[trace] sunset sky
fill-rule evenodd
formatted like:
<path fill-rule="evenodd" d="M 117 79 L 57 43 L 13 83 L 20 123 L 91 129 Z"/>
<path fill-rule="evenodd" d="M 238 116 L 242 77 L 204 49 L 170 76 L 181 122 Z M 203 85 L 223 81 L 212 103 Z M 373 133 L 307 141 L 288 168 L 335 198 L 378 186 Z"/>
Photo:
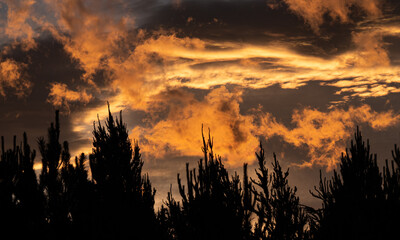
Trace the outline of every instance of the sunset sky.
<path fill-rule="evenodd" d="M 28 133 L 30 144 L 36 146 L 37 137 L 44 136 L 57 108 L 61 113 L 61 139 L 69 141 L 73 157 L 81 152 L 90 153 L 94 121 L 99 117 L 103 122 L 107 114 L 107 100 L 115 114 L 123 109 L 123 120 L 127 125 L 131 139 L 138 140 L 145 163 L 144 167 L 157 191 L 156 198 L 159 204 L 172 184 L 176 188 L 176 173 L 183 173 L 186 161 L 193 167 L 201 156 L 201 127 L 210 128 L 215 144 L 215 152 L 221 155 L 228 170 L 240 172 L 244 163 L 249 163 L 252 176 L 255 168 L 255 152 L 261 140 L 264 145 L 269 163 L 274 151 L 284 167 L 290 167 L 290 185 L 297 185 L 302 203 L 314 205 L 319 203 L 307 192 L 318 184 L 319 170 L 328 175 L 337 165 L 358 124 L 381 163 L 391 155 L 394 144 L 400 144 L 400 2 L 396 0 L 111 0 L 0 0 L 0 134 L 5 136 L 7 146 L 11 146 L 13 134 L 21 139 L 24 130 Z M 40 157 L 38 153 L 36 168 L 40 168 Z"/>

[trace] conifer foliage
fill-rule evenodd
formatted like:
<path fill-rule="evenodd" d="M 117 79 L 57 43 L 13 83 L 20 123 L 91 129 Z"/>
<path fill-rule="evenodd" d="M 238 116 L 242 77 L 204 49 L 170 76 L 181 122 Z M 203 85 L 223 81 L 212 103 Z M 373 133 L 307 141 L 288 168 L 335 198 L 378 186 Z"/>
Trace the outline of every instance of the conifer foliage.
<path fill-rule="evenodd" d="M 114 120 L 109 107 L 109 116 L 104 127 L 99 120 L 97 125 L 94 126 L 93 136 L 93 153 L 89 156 L 93 182 L 95 189 L 95 218 L 97 222 L 97 228 L 94 232 L 98 234 L 97 238 L 106 238 L 131 239 L 134 237 L 137 239 L 156 239 L 158 232 L 158 228 L 154 211 L 154 201 L 155 189 L 152 188 L 148 175 L 142 176 L 142 169 L 143 163 L 137 142 L 136 141 L 133 149 L 125 126 L 122 120 L 122 111 L 119 119 Z"/>
<path fill-rule="evenodd" d="M 299 239 L 306 239 L 306 229 L 307 219 L 304 209 L 299 203 L 299 199 L 296 195 L 296 188 L 291 188 L 288 184 L 289 171 L 283 172 L 281 167 L 275 156 L 272 164 L 273 170 L 272 174 L 268 174 L 263 148 L 260 143 L 260 152 L 256 154 L 258 160 L 259 168 L 256 172 L 257 180 L 249 180 L 246 163 L 243 168 L 243 180 L 241 181 L 237 173 L 230 177 L 219 156 L 215 155 L 213 151 L 213 141 L 209 133 L 208 141 L 203 137 L 203 147 L 204 159 L 199 160 L 198 169 L 189 170 L 189 164 L 186 165 L 186 188 L 181 182 L 179 173 L 177 179 L 181 202 L 177 202 L 169 192 L 166 204 L 167 220 L 174 239 Z M 256 221 L 254 228 L 252 221 Z"/>
<path fill-rule="evenodd" d="M 313 227 L 315 239 L 389 239 L 397 235 L 395 226 L 399 224 L 399 210 L 400 202 L 398 196 L 400 179 L 398 178 L 399 168 L 395 168 L 392 162 L 392 172 L 388 169 L 387 164 L 383 172 L 384 176 L 383 179 L 377 163 L 377 156 L 370 153 L 370 149 L 369 140 L 365 145 L 358 127 L 349 150 L 342 155 L 339 167 L 339 172 L 334 171 L 333 176 L 330 180 L 320 178 L 319 188 L 315 188 L 314 196 L 322 200 L 322 208 L 313 212 Z M 398 148 L 395 147 L 393 155 L 395 163 L 398 160 Z"/>
<path fill-rule="evenodd" d="M 186 164 L 186 185 L 183 185 L 179 173 L 177 176 L 179 191 L 182 201 L 178 202 L 174 200 L 170 191 L 166 204 L 167 208 L 167 217 L 170 224 L 173 239 L 252 239 L 251 224 L 251 214 L 255 201 L 251 191 L 252 186 L 247 177 L 247 165 L 244 166 L 244 180 L 242 184 L 238 175 L 230 177 L 222 162 L 221 157 L 214 155 L 213 148 L 213 141 L 209 134 L 207 142 L 203 136 L 203 148 L 204 158 L 198 162 L 198 169 L 189 170 L 189 164 Z"/>
<path fill-rule="evenodd" d="M 268 170 L 266 164 L 264 150 L 261 143 L 259 153 L 256 153 L 259 169 L 255 172 L 259 180 L 252 180 L 260 189 L 260 191 L 255 191 L 258 201 L 257 208 L 255 211 L 258 217 L 258 221 L 255 226 L 255 233 L 258 239 L 274 239 L 278 240 L 301 239 L 305 239 L 307 235 L 306 229 L 307 219 L 304 208 L 300 205 L 298 196 L 296 196 L 297 189 L 289 186 L 288 181 L 289 169 L 284 173 L 274 153 L 273 157 L 274 159 L 272 163 L 272 174 L 268 174 Z"/>
<path fill-rule="evenodd" d="M 31 235 L 38 235 L 42 233 L 42 229 L 44 222 L 44 199 L 39 187 L 34 169 L 33 169 L 36 152 L 31 149 L 27 141 L 27 136 L 25 132 L 23 135 L 23 141 L 19 147 L 16 143 L 16 137 L 14 135 L 13 148 L 5 150 L 3 136 L 1 139 L 0 176 L 0 224 L 3 236 L 14 236 L 22 238 Z"/>
<path fill-rule="evenodd" d="M 62 146 L 60 142 L 60 133 L 59 112 L 57 110 L 54 124 L 53 122 L 48 130 L 48 135 L 47 142 L 42 136 L 38 141 L 38 145 L 42 159 L 42 169 L 40 177 L 40 186 L 41 190 L 45 195 L 45 220 L 48 224 L 48 235 L 55 237 L 59 231 L 64 228 L 70 221 L 68 207 L 67 194 L 61 173 L 61 169 L 69 162 L 70 157 L 68 143 L 65 141 Z"/>

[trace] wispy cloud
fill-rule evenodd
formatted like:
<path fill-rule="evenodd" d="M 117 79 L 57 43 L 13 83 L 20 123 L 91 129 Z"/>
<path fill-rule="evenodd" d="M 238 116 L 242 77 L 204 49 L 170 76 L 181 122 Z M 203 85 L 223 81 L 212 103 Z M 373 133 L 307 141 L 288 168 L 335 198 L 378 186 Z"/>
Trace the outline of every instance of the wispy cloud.
<path fill-rule="evenodd" d="M 76 102 L 78 102 L 86 104 L 90 102 L 90 101 L 93 97 L 92 95 L 87 93 L 85 90 L 77 91 L 72 90 L 68 89 L 67 85 L 63 83 L 51 83 L 51 86 L 48 101 L 58 108 L 64 108 L 69 114 L 70 110 L 70 104 Z"/>
<path fill-rule="evenodd" d="M 320 27 L 324 22 L 324 15 L 327 14 L 334 20 L 338 20 L 342 22 L 348 22 L 353 20 L 349 17 L 352 7 L 358 8 L 363 11 L 365 15 L 371 18 L 375 18 L 380 17 L 382 13 L 380 7 L 381 4 L 379 0 L 340 0 L 342 1 L 334 0 L 284 0 L 292 11 L 304 18 L 304 19 L 311 27 L 314 31 L 318 32 Z"/>
<path fill-rule="evenodd" d="M 146 64 L 152 66 L 141 80 L 143 85 L 150 84 L 157 84 L 157 90 L 161 91 L 170 86 L 182 86 L 205 89 L 215 86 L 226 84 L 233 84 L 249 88 L 262 88 L 277 84 L 284 88 L 296 88 L 312 81 L 321 81 L 333 86 L 344 89 L 336 91 L 340 94 L 356 91 L 352 96 L 365 97 L 381 96 L 398 91 L 400 68 L 391 65 L 388 55 L 380 42 L 381 36 L 374 32 L 354 33 L 354 42 L 358 43 L 355 49 L 328 59 L 311 56 L 306 56 L 295 52 L 283 43 L 273 43 L 269 45 L 252 45 L 227 42 L 222 43 L 190 38 L 179 38 L 173 35 L 152 38 L 137 47 L 133 55 L 137 54 L 141 56 L 156 56 L 153 63 Z M 379 94 L 372 94 L 378 90 L 374 88 L 379 83 Z M 346 81 L 348 85 L 343 85 Z M 347 81 L 343 79 L 352 79 Z"/>

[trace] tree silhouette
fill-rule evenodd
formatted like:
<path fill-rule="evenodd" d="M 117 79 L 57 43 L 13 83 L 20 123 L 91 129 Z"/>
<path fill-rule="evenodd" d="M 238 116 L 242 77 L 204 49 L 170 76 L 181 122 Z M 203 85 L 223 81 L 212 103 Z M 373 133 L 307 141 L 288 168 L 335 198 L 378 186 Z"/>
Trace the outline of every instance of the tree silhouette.
<path fill-rule="evenodd" d="M 270 199 L 270 176 L 266 167 L 265 155 L 263 147 L 260 142 L 260 148 L 259 153 L 256 153 L 259 168 L 256 172 L 257 178 L 258 176 L 258 181 L 252 180 L 253 183 L 261 189 L 258 191 L 254 190 L 256 195 L 257 203 L 257 207 L 254 212 L 257 214 L 257 222 L 255 223 L 255 227 L 254 232 L 257 239 L 267 239 L 267 234 L 272 231 L 273 227 L 272 226 L 272 211 L 270 203 L 269 205 Z"/>
<path fill-rule="evenodd" d="M 69 209 L 69 204 L 62 174 L 61 175 L 62 169 L 66 167 L 69 163 L 70 158 L 68 142 L 64 141 L 63 146 L 59 143 L 60 134 L 59 111 L 56 110 L 55 123 L 52 122 L 48 131 L 48 135 L 47 142 L 42 136 L 38 141 L 39 150 L 42 157 L 42 169 L 40 177 L 40 186 L 45 195 L 45 213 L 46 221 L 48 224 L 48 228 L 47 233 L 49 238 L 56 237 L 60 232 L 65 231 L 72 221 Z M 68 235 L 70 232 L 68 228 Z"/>
<path fill-rule="evenodd" d="M 258 239 L 290 240 L 297 239 L 305 239 L 307 236 L 306 228 L 307 222 L 307 218 L 304 210 L 299 202 L 299 198 L 296 194 L 296 187 L 292 188 L 289 186 L 287 178 L 289 174 L 289 169 L 284 173 L 274 153 L 274 160 L 272 163 L 273 170 L 272 174 L 268 174 L 268 169 L 266 168 L 266 164 L 264 150 L 260 141 L 260 149 L 259 153 L 256 153 L 259 168 L 255 171 L 258 178 L 258 181 L 252 180 L 255 185 L 259 187 L 260 191 L 253 190 L 257 198 L 257 207 L 255 210 L 259 221 L 256 223 L 254 232 Z"/>
<path fill-rule="evenodd" d="M 248 178 L 246 163 L 243 167 L 243 179 L 236 173 L 230 176 L 221 159 L 213 150 L 214 144 L 209 131 L 207 141 L 202 131 L 204 157 L 199 160 L 197 168 L 192 169 L 186 164 L 186 185 L 178 173 L 177 178 L 180 200 L 174 200 L 171 189 L 157 214 L 154 210 L 154 200 L 155 192 L 147 174 L 142 173 L 143 163 L 138 142 L 131 143 L 121 112 L 119 119 L 114 119 L 108 106 L 109 114 L 104 127 L 100 122 L 94 124 L 92 153 L 89 157 L 89 167 L 84 153 L 71 161 L 68 142 L 60 143 L 60 127 L 58 110 L 48 130 L 47 139 L 39 138 L 38 144 L 43 163 L 38 182 L 34 167 L 36 152 L 29 146 L 25 132 L 22 141 L 18 146 L 15 136 L 12 149 L 5 149 L 3 136 L 1 140 L 0 171 L 0 222 L 1 234 L 19 239 L 27 238 L 56 239 L 155 239 L 159 240 L 248 239 L 270 240 L 301 239 L 393 239 L 400 223 L 400 149 L 396 144 L 392 153 L 392 162 L 387 160 L 382 170 L 378 167 L 376 155 L 371 154 L 369 142 L 365 143 L 358 128 L 349 149 L 342 155 L 339 167 L 330 179 L 320 177 L 319 185 L 311 194 L 322 201 L 322 209 L 301 206 L 296 187 L 290 187 L 288 182 L 289 170 L 283 171 L 275 154 L 269 171 L 266 165 L 264 150 L 260 142 L 260 150 L 256 155 L 258 162 L 257 179 Z"/>
<path fill-rule="evenodd" d="M 322 200 L 322 208 L 318 211 L 314 212 L 314 227 L 316 239 L 386 239 L 384 230 L 387 223 L 384 208 L 385 203 L 384 198 L 384 192 L 382 188 L 382 177 L 377 164 L 376 155 L 371 155 L 369 142 L 365 143 L 362 139 L 361 133 L 358 128 L 355 134 L 355 142 L 351 141 L 350 149 L 341 157 L 341 161 L 339 167 L 339 172 L 334 171 L 332 179 L 328 180 L 321 176 L 319 188 L 315 188 L 316 192 L 311 194 L 316 197 Z"/>
<path fill-rule="evenodd" d="M 16 186 L 16 190 L 15 194 L 18 201 L 18 206 L 20 213 L 20 222 L 23 221 L 26 227 L 27 233 L 35 234 L 36 235 L 40 234 L 43 224 L 44 214 L 43 216 L 44 207 L 43 203 L 44 199 L 43 193 L 40 191 L 36 175 L 34 168 L 34 162 L 36 154 L 35 150 L 31 151 L 29 144 L 27 142 L 27 136 L 25 132 L 23 135 L 23 142 L 20 148 L 18 166 L 19 164 Z"/>
<path fill-rule="evenodd" d="M 43 211 L 43 196 L 40 191 L 38 186 L 35 172 L 33 166 L 36 152 L 31 150 L 27 140 L 27 136 L 25 132 L 23 135 L 23 141 L 20 146 L 16 146 L 16 137 L 14 137 L 14 144 L 13 148 L 5 151 L 4 146 L 4 138 L 2 137 L 0 165 L 0 193 L 1 225 L 5 231 L 18 237 L 35 236 L 39 236 L 42 232 L 44 220 Z M 25 231 L 20 231 L 21 227 Z"/>
<path fill-rule="evenodd" d="M 89 155 L 90 163 L 90 167 L 95 188 L 96 207 L 94 215 L 95 223 L 94 238 L 119 239 L 126 239 L 130 238 L 141 239 L 156 239 L 159 233 L 158 226 L 154 209 L 154 201 L 155 189 L 152 188 L 148 175 L 142 176 L 142 169 L 143 163 L 137 141 L 133 150 L 126 128 L 122 120 L 122 112 L 120 112 L 120 118 L 114 120 L 108 105 L 109 115 L 104 128 L 98 119 L 98 126 L 94 125 L 93 138 L 93 152 Z"/>
<path fill-rule="evenodd" d="M 400 223 L 400 173 L 400 150 L 396 144 L 392 153 L 393 159 L 389 167 L 388 161 L 386 159 L 386 164 L 383 170 L 383 189 L 385 197 L 385 202 L 383 205 L 383 215 L 384 220 L 383 231 L 383 236 L 388 238 L 392 235 L 397 234 L 397 228 Z"/>
<path fill-rule="evenodd" d="M 74 165 L 69 162 L 69 156 L 65 156 L 62 168 L 61 169 L 61 177 L 63 185 L 65 198 L 68 204 L 67 209 L 72 226 L 71 233 L 72 236 L 77 236 L 86 238 L 90 236 L 91 222 L 92 224 L 92 202 L 94 201 L 93 196 L 94 191 L 93 189 L 93 185 L 88 179 L 88 172 L 85 166 L 86 155 L 83 152 L 79 157 L 75 157 Z"/>
<path fill-rule="evenodd" d="M 238 175 L 236 174 L 230 178 L 227 171 L 222 163 L 221 157 L 214 155 L 213 148 L 213 142 L 209 134 L 208 141 L 206 141 L 203 134 L 203 148 L 204 158 L 198 162 L 198 169 L 189 170 L 189 164 L 186 164 L 186 189 L 178 173 L 177 178 L 179 190 L 182 201 L 180 202 L 175 201 L 170 191 L 166 202 L 167 216 L 171 229 L 171 233 L 174 239 L 252 239 L 251 224 L 251 214 L 255 201 L 252 192 L 252 184 L 248 181 L 247 172 L 247 165 L 244 165 L 244 179 L 242 184 Z"/>
<path fill-rule="evenodd" d="M 18 150 L 16 146 L 16 138 L 14 135 L 14 145 L 13 149 L 5 151 L 4 146 L 4 139 L 2 136 L 2 151 L 0 165 L 0 209 L 2 214 L 0 216 L 0 224 L 5 227 L 6 233 L 10 233 L 15 230 L 15 226 L 18 220 L 17 216 L 16 201 L 14 196 L 15 190 L 15 181 L 17 176 L 18 164 Z"/>

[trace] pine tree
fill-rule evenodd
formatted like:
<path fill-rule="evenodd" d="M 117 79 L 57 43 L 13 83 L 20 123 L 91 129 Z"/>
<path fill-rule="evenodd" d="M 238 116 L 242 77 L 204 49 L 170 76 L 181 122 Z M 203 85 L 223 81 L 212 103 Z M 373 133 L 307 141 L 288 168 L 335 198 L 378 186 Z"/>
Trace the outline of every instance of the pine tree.
<path fill-rule="evenodd" d="M 12 149 L 4 150 L 4 139 L 2 136 L 2 151 L 0 161 L 0 191 L 1 225 L 5 231 L 19 238 L 30 236 L 39 236 L 42 232 L 44 221 L 43 196 L 39 189 L 34 168 L 34 161 L 36 152 L 31 150 L 27 140 L 27 136 L 25 132 L 23 135 L 23 141 L 18 147 L 16 144 L 16 137 L 14 137 L 14 145 Z"/>
<path fill-rule="evenodd" d="M 86 238 L 90 236 L 91 222 L 92 224 L 92 206 L 94 190 L 93 189 L 93 185 L 88 178 L 88 172 L 85 166 L 86 157 L 83 152 L 79 157 L 75 157 L 74 165 L 69 162 L 70 158 L 67 151 L 64 151 L 65 155 L 62 157 L 63 161 L 61 172 L 61 177 L 64 191 L 64 195 L 68 205 L 67 204 L 68 215 L 72 225 L 71 235 L 81 238 Z M 68 149 L 67 144 L 64 149 Z"/>
<path fill-rule="evenodd" d="M 382 216 L 384 203 L 384 193 L 382 189 L 382 177 L 378 167 L 376 155 L 370 154 L 370 149 L 369 142 L 365 143 L 362 139 L 361 133 L 358 128 L 355 134 L 355 142 L 351 141 L 351 146 L 348 152 L 346 149 L 346 154 L 342 155 L 339 167 L 339 172 L 334 171 L 333 176 L 330 180 L 320 178 L 320 184 L 313 196 L 322 200 L 322 209 L 314 213 L 317 226 L 313 228 L 316 229 L 315 238 L 318 239 L 382 239 L 382 232 L 384 222 Z"/>
<path fill-rule="evenodd" d="M 268 233 L 273 230 L 272 223 L 273 225 L 272 218 L 272 211 L 270 203 L 270 176 L 267 170 L 264 150 L 260 142 L 260 148 L 259 153 L 256 153 L 259 168 L 256 172 L 257 178 L 258 176 L 258 181 L 251 179 L 254 184 L 259 187 L 260 191 L 254 190 L 255 195 L 257 200 L 257 207 L 255 208 L 255 212 L 257 216 L 257 222 L 255 223 L 255 227 L 254 232 L 257 239 L 267 239 Z"/>
<path fill-rule="evenodd" d="M 104 128 L 98 119 L 98 126 L 94 125 L 93 138 L 93 152 L 89 155 L 90 163 L 90 167 L 95 188 L 96 207 L 94 217 L 96 219 L 94 232 L 94 238 L 109 238 L 126 239 L 135 237 L 135 239 L 156 239 L 159 233 L 154 210 L 154 203 L 155 189 L 152 188 L 148 175 L 142 175 L 143 162 L 141 158 L 139 146 L 136 141 L 133 149 L 125 126 L 122 120 L 122 112 L 120 112 L 120 118 L 115 120 L 108 105 L 109 115 Z"/>
<path fill-rule="evenodd" d="M 300 204 L 298 195 L 296 197 L 297 187 L 291 188 L 288 183 L 289 168 L 284 173 L 274 153 L 274 161 L 272 164 L 273 170 L 270 196 L 270 203 L 272 211 L 273 229 L 269 234 L 271 239 L 280 240 L 288 239 L 286 240 L 303 239 L 306 237 L 306 229 L 307 219 L 303 208 Z"/>
<path fill-rule="evenodd" d="M 14 136 L 14 143 L 12 149 L 4 150 L 4 137 L 1 138 L 2 145 L 2 149 L 0 163 L 0 223 L 3 228 L 4 226 L 4 234 L 10 234 L 16 232 L 19 218 L 18 219 L 17 203 L 17 199 L 15 198 L 15 194 L 16 188 L 15 184 L 18 173 L 18 154 L 19 150 L 16 144 L 16 136 Z"/>
<path fill-rule="evenodd" d="M 391 162 L 390 167 L 386 159 L 386 164 L 383 170 L 383 188 L 385 200 L 383 207 L 382 213 L 383 217 L 382 222 L 384 222 L 382 232 L 383 238 L 389 239 L 390 237 L 397 234 L 397 228 L 400 224 L 400 167 L 400 150 L 396 144 L 392 153 L 393 160 Z"/>
<path fill-rule="evenodd" d="M 31 149 L 27 141 L 27 136 L 24 132 L 19 154 L 18 165 L 18 170 L 15 195 L 18 200 L 17 208 L 19 209 L 20 215 L 20 222 L 24 222 L 27 231 L 26 235 L 30 234 L 34 234 L 34 236 L 39 236 L 42 232 L 44 221 L 44 198 L 43 194 L 40 190 L 36 175 L 34 168 L 34 162 L 36 154 L 36 151 Z"/>
<path fill-rule="evenodd" d="M 259 153 L 256 153 L 259 167 L 256 173 L 258 181 L 252 180 L 254 184 L 258 186 L 261 192 L 254 190 L 257 197 L 257 207 L 255 211 L 259 221 L 256 223 L 254 232 L 258 239 L 288 240 L 299 239 L 305 239 L 307 235 L 306 229 L 307 219 L 304 209 L 299 202 L 299 197 L 295 195 L 297 191 L 296 187 L 292 188 L 288 185 L 289 168 L 284 173 L 274 153 L 274 160 L 272 163 L 273 172 L 269 175 L 266 165 L 264 150 L 260 142 L 260 149 Z"/>
<path fill-rule="evenodd" d="M 39 148 L 42 158 L 42 169 L 40 177 L 40 187 L 45 194 L 46 201 L 45 210 L 46 221 L 48 225 L 48 237 L 51 238 L 56 237 L 61 232 L 66 231 L 66 235 L 70 233 L 68 228 L 71 222 L 69 211 L 68 203 L 61 173 L 62 167 L 68 162 L 70 157 L 68 145 L 68 142 L 64 141 L 63 146 L 59 143 L 60 134 L 59 111 L 56 111 L 55 123 L 52 123 L 48 131 L 48 135 L 47 142 L 42 136 L 38 141 Z"/>
<path fill-rule="evenodd" d="M 186 189 L 179 174 L 177 176 L 179 191 L 182 201 L 178 202 L 174 200 L 170 191 L 166 202 L 167 214 L 174 239 L 252 239 L 251 224 L 251 215 L 255 200 L 252 194 L 252 184 L 248 181 L 247 172 L 247 165 L 244 166 L 244 179 L 242 184 L 237 173 L 230 178 L 228 173 L 223 164 L 221 157 L 214 155 L 213 148 L 213 142 L 209 134 L 208 141 L 206 141 L 203 134 L 203 148 L 204 158 L 198 162 L 198 169 L 189 170 L 189 164 L 186 164 Z"/>

